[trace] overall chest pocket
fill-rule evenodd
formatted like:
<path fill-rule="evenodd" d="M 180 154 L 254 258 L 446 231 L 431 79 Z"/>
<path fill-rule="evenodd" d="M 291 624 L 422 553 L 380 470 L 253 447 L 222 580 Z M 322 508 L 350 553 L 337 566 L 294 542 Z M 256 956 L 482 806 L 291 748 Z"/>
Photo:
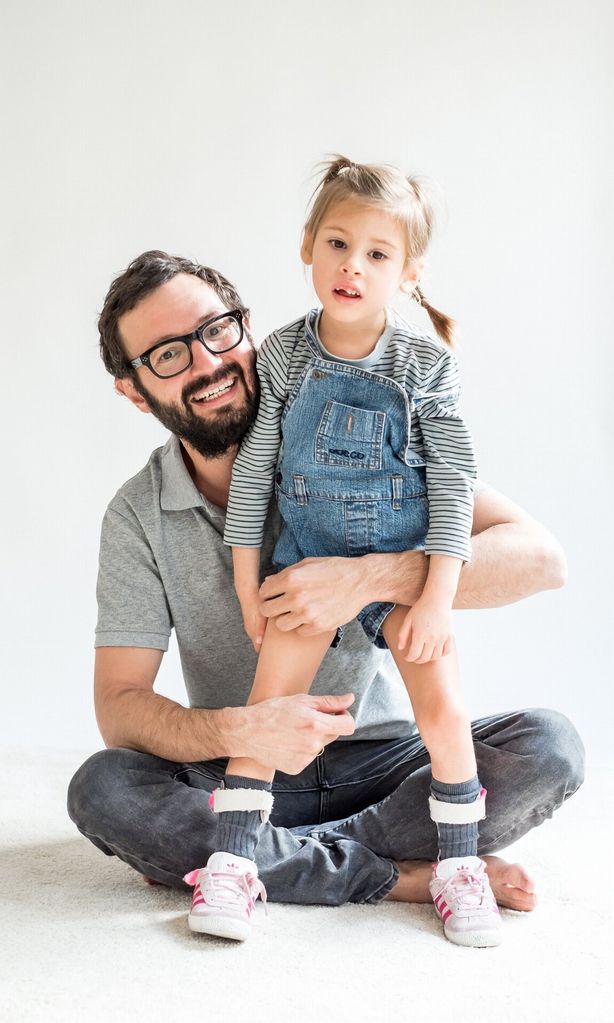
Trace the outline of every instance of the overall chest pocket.
<path fill-rule="evenodd" d="M 382 469 L 382 450 L 386 416 L 382 411 L 357 408 L 330 399 L 326 405 L 317 428 L 316 439 L 316 462 L 323 464 L 349 467 L 353 469 Z"/>

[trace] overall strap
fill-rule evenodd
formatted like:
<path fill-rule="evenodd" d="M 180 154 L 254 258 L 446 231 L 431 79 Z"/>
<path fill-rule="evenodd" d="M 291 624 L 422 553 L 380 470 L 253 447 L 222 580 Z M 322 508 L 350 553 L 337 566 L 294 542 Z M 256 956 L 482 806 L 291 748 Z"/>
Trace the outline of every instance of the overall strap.
<path fill-rule="evenodd" d="M 321 350 L 317 338 L 317 324 L 321 311 L 318 307 L 309 311 L 305 318 L 305 329 L 304 333 L 305 339 L 311 350 L 314 357 L 319 359 L 323 358 Z"/>

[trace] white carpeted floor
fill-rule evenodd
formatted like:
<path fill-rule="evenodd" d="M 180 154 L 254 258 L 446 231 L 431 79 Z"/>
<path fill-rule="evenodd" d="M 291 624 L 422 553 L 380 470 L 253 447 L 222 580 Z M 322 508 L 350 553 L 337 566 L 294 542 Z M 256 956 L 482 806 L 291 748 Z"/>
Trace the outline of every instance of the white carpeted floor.
<path fill-rule="evenodd" d="M 540 905 L 533 915 L 504 912 L 504 945 L 492 950 L 459 949 L 444 941 L 432 909 L 394 904 L 332 908 L 271 905 L 267 920 L 260 909 L 257 930 L 244 946 L 190 934 L 185 921 L 190 896 L 159 887 L 151 888 L 122 862 L 105 857 L 78 834 L 65 814 L 66 783 L 86 754 L 20 751 L 3 756 L 0 949 L 0 1019 L 5 1023 L 40 1021 L 47 1023 L 171 1023 L 197 1020 L 209 1023 L 274 1023 L 285 1021 L 456 1023 L 600 1023 L 614 1019 L 610 857 L 612 801 L 607 799 L 605 774 L 590 771 L 585 786 L 552 820 L 509 850 L 509 859 L 522 859 L 539 880 Z"/>

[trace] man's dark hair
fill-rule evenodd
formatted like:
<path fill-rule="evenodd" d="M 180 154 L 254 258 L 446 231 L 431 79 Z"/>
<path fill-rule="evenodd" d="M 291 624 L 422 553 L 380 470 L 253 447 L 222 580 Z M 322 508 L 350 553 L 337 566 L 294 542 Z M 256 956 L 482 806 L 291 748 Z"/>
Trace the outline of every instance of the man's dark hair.
<path fill-rule="evenodd" d="M 133 372 L 126 358 L 118 328 L 118 321 L 121 316 L 132 309 L 146 296 L 181 273 L 194 275 L 208 284 L 228 309 L 240 309 L 247 318 L 250 310 L 244 306 L 235 288 L 223 275 L 212 269 L 185 258 L 171 255 L 161 250 L 149 250 L 133 260 L 125 271 L 113 280 L 105 299 L 104 305 L 98 321 L 100 352 L 106 369 L 116 378 L 124 378 Z"/>

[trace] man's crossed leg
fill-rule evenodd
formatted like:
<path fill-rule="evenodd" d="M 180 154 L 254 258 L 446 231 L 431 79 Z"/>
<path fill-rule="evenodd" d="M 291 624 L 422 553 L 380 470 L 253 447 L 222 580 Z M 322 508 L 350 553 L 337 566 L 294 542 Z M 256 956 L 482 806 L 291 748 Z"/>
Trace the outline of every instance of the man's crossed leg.
<path fill-rule="evenodd" d="M 430 862 L 437 857 L 437 834 L 428 809 L 431 765 L 417 732 L 406 738 L 388 740 L 336 741 L 298 776 L 276 774 L 274 788 L 275 801 L 271 818 L 262 828 L 255 859 L 271 901 L 306 904 L 378 903 L 386 898 L 412 902 L 429 902 Z M 179 764 L 127 749 L 108 749 L 95 754 L 76 772 L 69 789 L 68 812 L 80 831 L 107 855 L 116 855 L 151 880 L 184 889 L 183 875 L 205 863 L 216 847 L 217 818 L 209 806 L 209 794 L 218 786 L 225 770 L 225 760 Z M 531 710 L 483 718 L 472 725 L 480 779 L 488 790 L 486 819 L 480 823 L 479 853 L 486 858 L 492 887 L 500 905 L 529 910 L 536 902 L 530 878 L 522 868 L 491 856 L 548 818 L 583 781 L 583 746 L 574 726 L 555 711 Z"/>

